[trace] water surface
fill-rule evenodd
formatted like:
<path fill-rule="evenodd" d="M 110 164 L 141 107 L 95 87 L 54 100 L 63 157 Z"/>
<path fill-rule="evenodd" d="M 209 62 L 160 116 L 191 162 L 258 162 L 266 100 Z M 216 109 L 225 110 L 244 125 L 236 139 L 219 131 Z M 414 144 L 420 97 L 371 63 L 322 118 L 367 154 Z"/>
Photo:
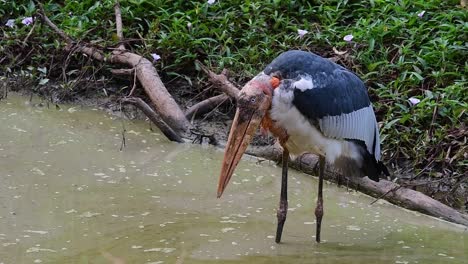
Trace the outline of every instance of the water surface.
<path fill-rule="evenodd" d="M 289 211 L 283 234 L 283 244 L 275 244 L 276 213 L 280 184 L 280 168 L 269 162 L 258 163 L 254 158 L 246 158 L 240 164 L 222 199 L 216 199 L 217 180 L 223 152 L 213 147 L 168 142 L 160 133 L 151 131 L 147 123 L 130 121 L 109 115 L 99 110 L 77 106 L 63 106 L 59 109 L 36 106 L 37 98 L 30 104 L 26 98 L 10 94 L 9 99 L 0 101 L 0 263 L 210 263 L 468 263 L 468 233 L 464 228 L 382 202 L 370 205 L 374 198 L 328 184 L 324 186 L 325 210 L 322 235 L 324 243 L 315 244 L 314 208 L 317 185 L 315 178 L 290 170 L 289 191 Z M 126 146 L 121 150 L 123 129 L 125 129 Z"/>

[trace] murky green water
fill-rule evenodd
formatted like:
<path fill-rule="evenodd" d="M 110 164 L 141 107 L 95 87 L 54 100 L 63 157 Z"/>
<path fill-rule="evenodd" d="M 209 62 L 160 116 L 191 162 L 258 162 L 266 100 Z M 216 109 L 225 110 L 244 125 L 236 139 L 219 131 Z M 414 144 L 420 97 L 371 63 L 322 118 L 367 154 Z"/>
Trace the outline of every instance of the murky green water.
<path fill-rule="evenodd" d="M 325 185 L 325 213 L 323 234 L 324 244 L 315 244 L 313 237 L 315 230 L 313 209 L 316 195 L 316 180 L 301 173 L 290 171 L 289 202 L 290 208 L 283 236 L 284 244 L 275 244 L 276 213 L 280 183 L 280 168 L 265 162 L 257 164 L 254 159 L 245 159 L 239 166 L 231 184 L 222 199 L 216 199 L 216 186 L 223 150 L 208 147 L 171 143 L 158 133 L 151 132 L 148 125 L 142 122 L 123 121 L 95 109 L 62 106 L 61 110 L 31 106 L 25 98 L 11 95 L 7 101 L 0 101 L 0 263 L 281 263 L 468 263 L 468 232 L 463 228 L 390 205 L 382 202 L 371 206 L 372 198 L 331 185 Z M 123 122 L 126 129 L 126 147 L 120 151 Z"/>

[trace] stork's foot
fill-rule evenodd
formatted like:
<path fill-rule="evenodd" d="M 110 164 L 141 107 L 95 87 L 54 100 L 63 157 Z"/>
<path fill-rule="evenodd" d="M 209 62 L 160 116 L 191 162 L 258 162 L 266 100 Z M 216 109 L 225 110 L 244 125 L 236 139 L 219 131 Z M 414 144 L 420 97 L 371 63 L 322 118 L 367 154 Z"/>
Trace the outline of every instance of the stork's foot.
<path fill-rule="evenodd" d="M 340 187 L 342 186 L 343 182 L 343 176 L 339 174 L 338 173 L 336 178 L 337 182 L 337 186 Z"/>
<path fill-rule="evenodd" d="M 277 229 L 275 242 L 278 243 L 282 242 L 281 241 L 282 233 L 287 214 L 288 206 L 288 202 L 283 200 L 281 201 L 280 202 L 280 206 L 278 210 L 277 211 L 277 218 L 278 220 Z"/>
<path fill-rule="evenodd" d="M 316 242 L 319 243 L 320 243 L 321 239 L 320 240 L 321 229 L 321 225 L 323 214 L 323 201 L 322 201 L 319 199 L 317 203 L 317 206 L 315 210 L 316 222 Z"/>

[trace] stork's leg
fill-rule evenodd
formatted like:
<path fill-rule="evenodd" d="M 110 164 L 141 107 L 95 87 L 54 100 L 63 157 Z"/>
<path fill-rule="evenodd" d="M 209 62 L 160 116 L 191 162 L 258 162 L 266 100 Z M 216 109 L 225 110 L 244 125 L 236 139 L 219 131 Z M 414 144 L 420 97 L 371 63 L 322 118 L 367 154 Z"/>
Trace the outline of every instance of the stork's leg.
<path fill-rule="evenodd" d="M 319 158 L 319 171 L 320 169 L 319 176 L 319 181 L 318 192 L 317 203 L 315 211 L 316 219 L 316 242 L 320 242 L 321 227 L 321 223 L 323 215 L 323 193 L 322 195 L 323 183 L 324 172 L 325 162 L 325 158 L 321 156 Z"/>
<path fill-rule="evenodd" d="M 277 211 L 277 218 L 278 220 L 276 236 L 275 242 L 280 244 L 284 224 L 285 222 L 288 208 L 287 193 L 287 180 L 289 152 L 286 148 L 284 148 L 282 158 L 282 173 L 281 192 L 279 205 L 279 209 Z"/>

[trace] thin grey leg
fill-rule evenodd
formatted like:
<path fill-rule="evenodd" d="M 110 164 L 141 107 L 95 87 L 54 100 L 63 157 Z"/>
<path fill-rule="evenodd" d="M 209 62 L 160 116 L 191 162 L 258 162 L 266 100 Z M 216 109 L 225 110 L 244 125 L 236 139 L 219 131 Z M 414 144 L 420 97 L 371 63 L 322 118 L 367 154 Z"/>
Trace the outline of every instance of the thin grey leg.
<path fill-rule="evenodd" d="M 323 215 L 323 192 L 322 194 L 323 184 L 324 171 L 325 163 L 325 158 L 321 156 L 319 158 L 319 171 L 320 169 L 319 176 L 319 181 L 318 192 L 317 203 L 315 211 L 316 221 L 316 242 L 320 243 L 321 228 L 321 224 Z"/>
<path fill-rule="evenodd" d="M 283 229 L 287 214 L 288 207 L 287 192 L 287 187 L 288 167 L 289 151 L 285 148 L 284 147 L 282 158 L 282 173 L 281 192 L 280 199 L 279 208 L 277 211 L 277 218 L 278 220 L 276 236 L 275 242 L 280 244 Z"/>

